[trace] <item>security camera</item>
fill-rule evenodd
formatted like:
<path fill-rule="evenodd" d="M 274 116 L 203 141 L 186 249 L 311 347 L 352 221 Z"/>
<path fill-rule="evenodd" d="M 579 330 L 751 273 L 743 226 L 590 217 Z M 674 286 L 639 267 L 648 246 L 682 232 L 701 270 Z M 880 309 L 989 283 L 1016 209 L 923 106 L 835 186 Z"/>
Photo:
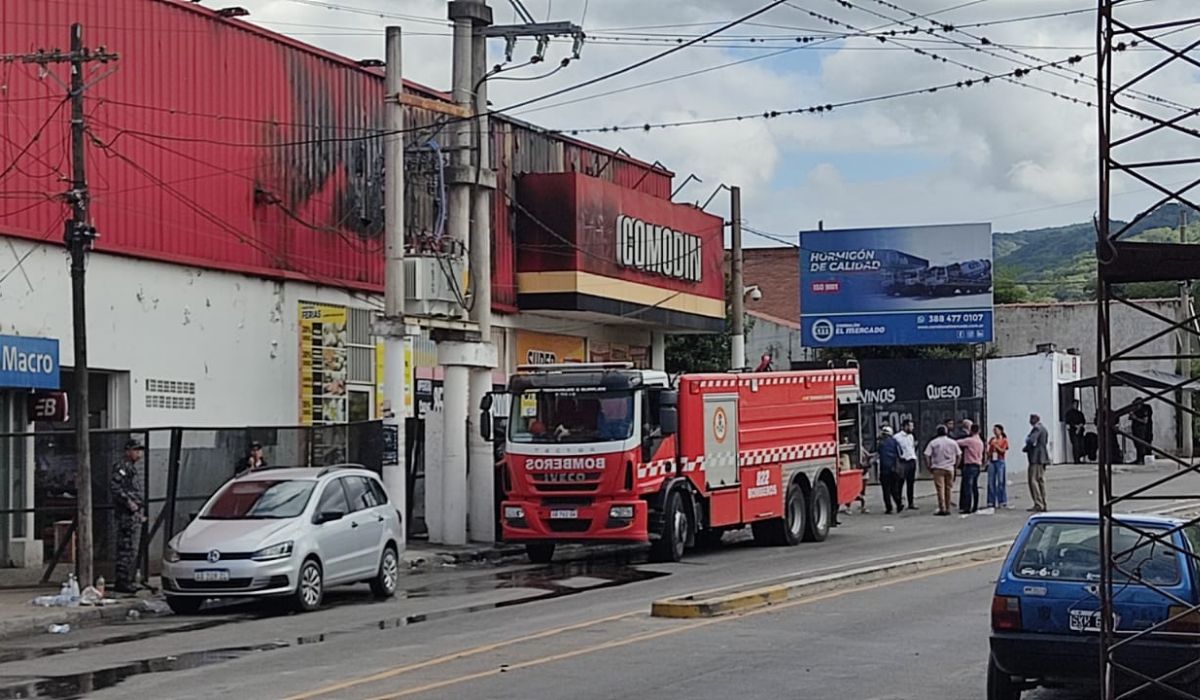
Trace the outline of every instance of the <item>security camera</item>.
<path fill-rule="evenodd" d="M 752 301 L 758 301 L 763 298 L 763 294 L 760 287 L 757 285 L 752 285 L 746 289 L 746 293 Z"/>

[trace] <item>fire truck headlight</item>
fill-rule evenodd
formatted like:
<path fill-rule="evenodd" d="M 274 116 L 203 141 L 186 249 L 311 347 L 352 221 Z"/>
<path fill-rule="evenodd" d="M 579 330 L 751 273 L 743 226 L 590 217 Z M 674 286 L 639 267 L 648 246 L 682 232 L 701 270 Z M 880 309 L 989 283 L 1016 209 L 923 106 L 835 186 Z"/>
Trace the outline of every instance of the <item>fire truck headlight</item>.
<path fill-rule="evenodd" d="M 625 505 L 623 506 L 613 506 L 610 510 L 610 517 L 614 519 L 631 520 L 634 518 L 634 507 L 630 505 Z"/>
<path fill-rule="evenodd" d="M 511 520 L 521 520 L 525 518 L 523 507 L 519 506 L 506 506 L 504 509 L 504 518 Z"/>

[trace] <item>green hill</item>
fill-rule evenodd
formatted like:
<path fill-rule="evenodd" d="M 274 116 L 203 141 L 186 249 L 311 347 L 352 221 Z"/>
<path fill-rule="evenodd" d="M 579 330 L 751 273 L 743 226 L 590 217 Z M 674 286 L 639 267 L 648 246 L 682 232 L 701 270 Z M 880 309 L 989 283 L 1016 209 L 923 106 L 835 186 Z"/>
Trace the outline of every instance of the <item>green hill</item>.
<path fill-rule="evenodd" d="M 1092 222 L 1059 227 L 996 233 L 993 240 L 993 250 L 997 280 L 997 302 L 1049 300 L 1080 300 L 1092 298 L 1095 276 L 1095 230 Z M 1127 240 L 1156 241 L 1174 241 L 1178 239 L 1179 205 L 1169 204 L 1161 207 L 1134 226 L 1123 238 Z M 1147 286 L 1138 296 L 1168 294 L 1173 285 L 1166 285 L 1160 290 L 1155 286 Z M 1187 236 L 1190 242 L 1200 241 L 1200 226 L 1189 226 Z M 1194 210 L 1188 220 L 1200 223 L 1200 216 Z M 1125 222 L 1113 221 L 1114 226 L 1123 226 Z"/>

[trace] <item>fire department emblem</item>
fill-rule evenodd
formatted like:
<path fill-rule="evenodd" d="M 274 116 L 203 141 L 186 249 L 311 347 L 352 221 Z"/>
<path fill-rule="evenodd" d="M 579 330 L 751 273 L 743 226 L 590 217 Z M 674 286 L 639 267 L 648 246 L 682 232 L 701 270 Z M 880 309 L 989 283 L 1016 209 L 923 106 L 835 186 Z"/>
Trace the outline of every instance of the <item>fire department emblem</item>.
<path fill-rule="evenodd" d="M 713 433 L 715 440 L 719 443 L 723 443 L 727 435 L 728 421 L 726 413 L 723 407 L 717 407 L 713 415 Z"/>

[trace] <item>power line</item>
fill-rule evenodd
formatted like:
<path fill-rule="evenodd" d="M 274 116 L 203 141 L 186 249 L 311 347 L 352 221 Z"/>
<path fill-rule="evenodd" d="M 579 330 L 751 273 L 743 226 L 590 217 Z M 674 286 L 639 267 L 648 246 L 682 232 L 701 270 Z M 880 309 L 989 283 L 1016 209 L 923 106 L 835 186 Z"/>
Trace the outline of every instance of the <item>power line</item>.
<path fill-rule="evenodd" d="M 986 37 L 976 35 L 950 24 L 940 24 L 938 28 L 946 33 L 959 33 L 979 43 L 980 47 L 947 37 L 950 42 L 983 54 L 1020 64 L 1021 62 L 982 47 L 994 46 L 998 49 L 1011 53 L 1027 60 L 1040 61 L 1039 57 L 1027 53 L 1005 44 L 991 41 Z M 832 0 L 844 6 L 858 9 L 873 16 L 889 20 L 907 27 L 911 27 L 915 31 L 922 31 L 916 25 L 855 4 L 847 0 Z M 1078 85 L 1080 77 L 1090 84 L 1094 84 L 1094 76 L 1068 68 L 1061 71 L 1070 75 L 1062 75 L 1054 70 L 1047 71 L 1048 74 L 1067 79 Z M 1185 111 L 1189 108 L 1151 94 L 1131 89 L 1128 93 L 1138 98 L 1172 106 Z M 911 17 L 920 19 L 919 15 L 888 0 L 873 0 L 881 5 L 907 14 Z M 1132 41 L 1128 47 L 1136 47 L 1138 42 Z"/>
<path fill-rule="evenodd" d="M 717 35 L 781 5 L 788 0 L 771 0 L 771 2 L 748 14 L 744 15 L 693 39 L 620 68 L 590 79 L 552 91 L 537 97 L 527 99 L 493 112 L 499 114 L 517 109 L 583 88 L 624 74 L 654 62 L 692 46 L 707 38 Z"/>
<path fill-rule="evenodd" d="M 67 103 L 68 103 L 69 99 L 61 99 L 55 107 L 47 117 L 35 131 L 27 142 L 5 168 L 0 173 L 0 180 L 2 180 L 18 167 L 20 161 L 38 141 L 54 119 Z"/>

